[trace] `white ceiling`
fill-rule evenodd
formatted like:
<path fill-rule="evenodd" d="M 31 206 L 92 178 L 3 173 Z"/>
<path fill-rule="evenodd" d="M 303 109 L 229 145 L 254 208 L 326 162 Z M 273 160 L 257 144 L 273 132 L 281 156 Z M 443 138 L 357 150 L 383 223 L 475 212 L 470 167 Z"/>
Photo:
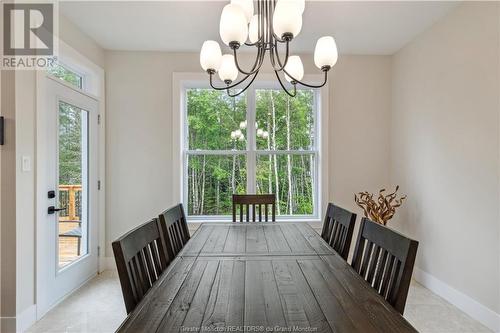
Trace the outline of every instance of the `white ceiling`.
<path fill-rule="evenodd" d="M 177 52 L 193 51 L 198 52 L 204 40 L 213 39 L 220 41 L 218 30 L 220 14 L 223 6 L 230 1 L 73 1 L 60 3 L 60 11 L 69 19 L 104 48 L 115 50 L 151 50 Z M 459 2 L 407 1 L 382 2 L 364 1 L 343 2 L 337 1 L 308 1 L 304 14 L 302 31 L 291 46 L 293 52 L 304 53 L 312 52 L 318 37 L 332 34 L 336 39 L 340 52 L 344 54 L 393 54 L 417 35 L 437 21 L 456 6 Z"/>

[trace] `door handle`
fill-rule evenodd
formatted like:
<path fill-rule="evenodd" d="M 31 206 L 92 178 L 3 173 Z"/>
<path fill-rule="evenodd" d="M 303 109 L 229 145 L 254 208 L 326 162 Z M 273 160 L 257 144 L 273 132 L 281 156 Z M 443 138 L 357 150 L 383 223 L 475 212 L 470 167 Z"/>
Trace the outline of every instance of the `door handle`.
<path fill-rule="evenodd" d="M 66 209 L 67 208 L 56 208 L 53 206 L 49 206 L 48 209 L 48 214 L 54 214 L 56 212 L 62 211 Z"/>

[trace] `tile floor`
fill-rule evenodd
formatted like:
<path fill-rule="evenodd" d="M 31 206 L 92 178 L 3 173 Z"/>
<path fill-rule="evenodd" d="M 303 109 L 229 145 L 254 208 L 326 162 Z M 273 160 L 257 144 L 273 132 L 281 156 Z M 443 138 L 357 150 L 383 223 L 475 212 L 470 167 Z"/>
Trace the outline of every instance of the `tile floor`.
<path fill-rule="evenodd" d="M 114 332 L 126 316 L 118 278 L 116 271 L 106 271 L 96 277 L 65 300 L 29 329 L 29 332 L 82 332 L 95 333 Z M 421 285 L 413 281 L 410 289 L 404 316 L 420 333 L 483 333 L 491 331 Z"/>

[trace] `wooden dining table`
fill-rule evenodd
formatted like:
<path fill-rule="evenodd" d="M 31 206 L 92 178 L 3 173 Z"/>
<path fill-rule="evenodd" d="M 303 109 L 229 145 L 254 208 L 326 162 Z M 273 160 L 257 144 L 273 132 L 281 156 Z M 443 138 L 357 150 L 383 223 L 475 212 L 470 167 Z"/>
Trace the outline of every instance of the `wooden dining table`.
<path fill-rule="evenodd" d="M 118 332 L 329 332 L 397 333 L 417 331 L 381 297 L 306 223 L 212 223 L 203 223 L 157 282 L 119 328 Z"/>

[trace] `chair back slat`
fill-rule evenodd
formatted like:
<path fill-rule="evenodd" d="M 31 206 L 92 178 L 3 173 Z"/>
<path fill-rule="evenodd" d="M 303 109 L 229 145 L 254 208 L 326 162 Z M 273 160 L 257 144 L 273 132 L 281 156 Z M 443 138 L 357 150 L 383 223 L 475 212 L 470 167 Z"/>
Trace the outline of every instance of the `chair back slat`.
<path fill-rule="evenodd" d="M 160 224 L 160 228 L 164 239 L 167 256 L 170 260 L 173 260 L 186 244 L 190 238 L 190 235 L 184 211 L 182 204 L 179 204 L 165 211 L 159 216 Z"/>
<path fill-rule="evenodd" d="M 161 274 L 166 268 L 168 264 L 163 247 L 158 220 L 154 219 L 146 223 L 129 232 L 112 243 L 116 263 L 127 313 L 130 313 L 159 278 Z"/>
<path fill-rule="evenodd" d="M 237 195 L 233 194 L 233 211 L 232 218 L 233 222 L 263 222 L 263 220 L 267 223 L 270 219 L 269 213 L 271 210 L 271 221 L 275 222 L 276 218 L 276 196 L 273 194 L 251 195 Z M 237 217 L 239 214 L 239 221 L 237 221 Z"/>
<path fill-rule="evenodd" d="M 353 268 L 383 297 L 398 311 L 403 314 L 410 283 L 418 246 L 418 242 L 408 238 L 382 225 L 363 218 L 361 222 L 360 229 L 352 263 Z"/>
<path fill-rule="evenodd" d="M 331 203 L 329 203 L 326 212 L 321 236 L 335 251 L 339 253 L 344 260 L 347 260 L 349 253 L 356 218 L 356 214 L 342 208 Z"/>

